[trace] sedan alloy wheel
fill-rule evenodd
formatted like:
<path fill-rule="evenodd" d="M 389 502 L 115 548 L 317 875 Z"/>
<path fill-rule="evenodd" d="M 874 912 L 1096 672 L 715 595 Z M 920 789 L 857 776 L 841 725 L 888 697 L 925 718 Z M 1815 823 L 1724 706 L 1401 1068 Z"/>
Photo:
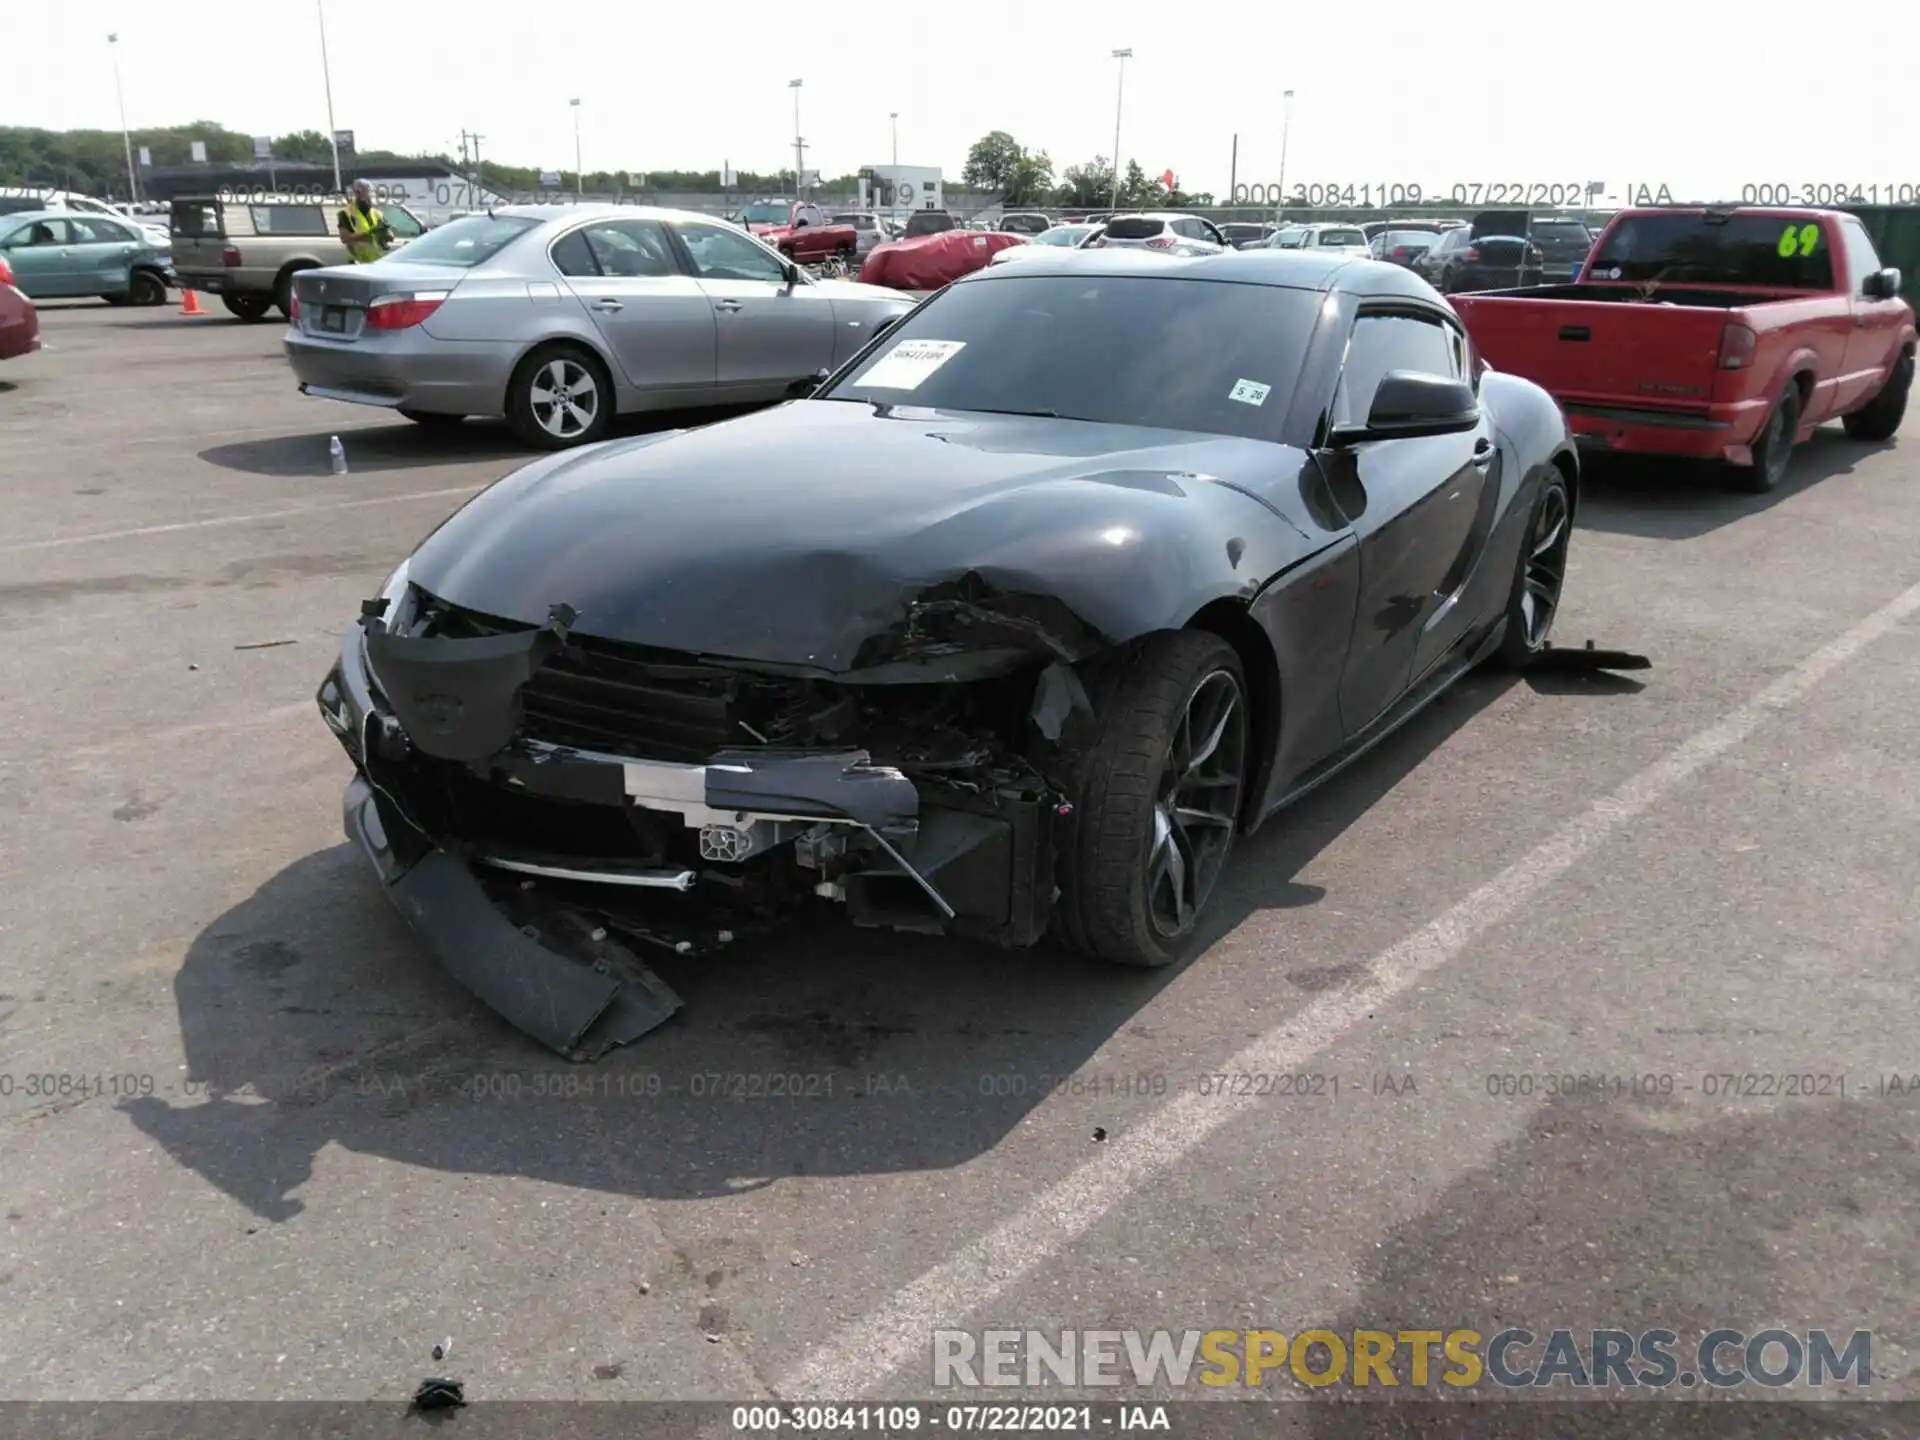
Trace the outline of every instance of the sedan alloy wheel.
<path fill-rule="evenodd" d="M 529 400 L 535 420 L 547 434 L 564 443 L 576 443 L 591 429 L 598 416 L 601 399 L 597 382 L 581 363 L 569 358 L 555 358 L 537 371 L 530 387 Z"/>

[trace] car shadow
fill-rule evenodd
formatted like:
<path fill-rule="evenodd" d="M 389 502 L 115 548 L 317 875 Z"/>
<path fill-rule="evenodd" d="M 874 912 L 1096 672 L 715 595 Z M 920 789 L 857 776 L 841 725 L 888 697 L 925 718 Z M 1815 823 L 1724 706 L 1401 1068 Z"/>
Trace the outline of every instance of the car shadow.
<path fill-rule="evenodd" d="M 503 422 L 473 419 L 445 426 L 424 426 L 411 421 L 261 438 L 210 447 L 198 452 L 198 458 L 221 468 L 258 476 L 288 478 L 330 473 L 330 438 L 339 433 L 350 469 L 381 471 L 504 460 L 528 463 L 547 453 L 521 443 Z M 738 416 L 755 407 L 653 413 L 621 417 L 608 438 L 621 438 L 678 428 L 694 428 Z"/>
<path fill-rule="evenodd" d="M 1826 426 L 1795 450 L 1787 476 L 1774 491 L 1755 496 L 1728 489 L 1724 470 L 1714 463 L 1651 457 L 1590 456 L 1583 459 L 1583 488 L 1578 525 L 1582 528 L 1641 538 L 1679 540 L 1695 539 L 1773 508 L 1831 478 L 1852 472 L 1864 459 L 1895 448 L 1895 442 L 1873 443 L 1851 440 L 1836 426 Z"/>
<path fill-rule="evenodd" d="M 173 986 L 194 1099 L 141 1098 L 122 1107 L 137 1126 L 178 1160 L 267 1221 L 291 1219 L 316 1155 L 328 1144 L 446 1171 L 520 1175 L 638 1197 L 707 1199 L 799 1176 L 950 1169 L 991 1150 L 1033 1110 L 1054 1078 L 1072 1075 L 1183 971 L 1119 969 L 1046 948 L 1012 954 L 956 941 L 831 924 L 735 945 L 718 958 L 648 957 L 686 1005 L 666 1026 L 593 1065 L 570 1067 L 500 1021 L 436 967 L 380 893 L 358 849 L 344 843 L 295 861 L 194 939 Z M 1215 898 L 1190 964 L 1206 964 L 1206 948 L 1254 911 L 1314 905 L 1324 891 L 1296 878 L 1311 861 L 1434 750 L 1507 689 L 1511 679 L 1471 677 L 1347 773 L 1272 820 L 1245 843 Z M 790 1094 L 737 1096 L 725 1076 L 775 1076 Z M 1337 965 L 1286 977 L 1304 994 L 1342 981 Z"/>
<path fill-rule="evenodd" d="M 1736 1102 L 1594 1090 L 1541 1104 L 1485 1166 L 1466 1172 L 1368 1253 L 1356 1298 L 1328 1327 L 1336 1332 L 1471 1327 L 1489 1341 L 1501 1330 L 1520 1327 L 1537 1338 L 1511 1351 L 1510 1369 L 1531 1372 L 1555 1329 L 1573 1331 L 1583 1359 L 1591 1359 L 1591 1330 L 1673 1330 L 1677 1378 L 1696 1373 L 1700 1338 L 1722 1326 L 1752 1334 L 1774 1327 L 1825 1328 L 1838 1355 L 1856 1330 L 1874 1330 L 1873 1383 L 1906 1388 L 1912 1309 L 1901 1269 L 1870 1258 L 1920 1224 L 1920 1110 L 1899 1101 L 1834 1098 Z M 1424 1392 L 1430 1402 L 1299 1405 L 1299 1434 L 1329 1440 L 1405 1435 L 1480 1440 L 1653 1435 L 1795 1437 L 1911 1435 L 1911 1406 L 1902 1424 L 1890 1407 L 1834 1402 L 1874 1398 L 1852 1380 L 1828 1378 L 1820 1403 L 1794 1403 L 1822 1393 L 1749 1384 L 1717 1393 L 1705 1384 L 1574 1389 L 1568 1381 L 1504 1391 L 1487 1379 L 1450 1395 L 1511 1403 L 1448 1403 L 1450 1387 L 1437 1382 Z M 1493 1099 L 1472 1075 L 1425 1104 L 1533 1107 L 1538 1100 Z M 1729 1346 L 1715 1357 L 1723 1369 L 1743 1361 Z M 1402 1359 L 1400 1401 L 1414 1400 Z M 1764 1401 L 1757 1405 L 1700 1403 L 1708 1398 Z M 1672 1076 L 1675 1092 L 1700 1077 Z"/>

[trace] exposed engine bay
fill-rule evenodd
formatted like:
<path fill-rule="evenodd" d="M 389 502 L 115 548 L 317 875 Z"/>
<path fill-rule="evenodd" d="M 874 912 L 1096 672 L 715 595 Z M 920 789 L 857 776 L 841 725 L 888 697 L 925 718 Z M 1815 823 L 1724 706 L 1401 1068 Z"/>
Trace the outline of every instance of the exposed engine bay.
<path fill-rule="evenodd" d="M 554 1049 L 583 1060 L 647 1031 L 680 1003 L 638 957 L 648 945 L 693 955 L 830 902 L 856 924 L 962 935 L 1013 948 L 1034 944 L 1050 924 L 1057 834 L 1072 811 L 1067 767 L 1087 696 L 1072 665 L 1105 645 L 1051 600 L 995 594 L 972 576 L 923 595 L 841 675 L 702 657 L 608 641 L 578 631 L 572 609 L 558 604 L 543 628 L 464 611 L 406 584 L 403 574 L 364 609 L 318 699 L 325 717 L 361 771 L 347 797 L 347 823 L 441 959 L 496 1009 Z M 554 1001 L 554 967 L 589 985 L 571 1004 Z"/>

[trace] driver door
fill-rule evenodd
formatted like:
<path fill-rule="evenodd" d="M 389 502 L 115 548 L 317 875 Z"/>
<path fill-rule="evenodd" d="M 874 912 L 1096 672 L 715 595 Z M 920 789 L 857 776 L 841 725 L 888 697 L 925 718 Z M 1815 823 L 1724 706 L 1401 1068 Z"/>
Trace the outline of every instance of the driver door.
<path fill-rule="evenodd" d="M 804 280 L 789 283 L 782 258 L 752 238 L 709 222 L 679 221 L 672 226 L 687 253 L 696 282 L 712 306 L 717 334 L 717 384 L 744 400 L 781 399 L 789 384 L 832 367 L 835 345 L 835 324 L 829 292 Z"/>
<path fill-rule="evenodd" d="M 1353 636 L 1340 686 L 1340 708 L 1346 735 L 1354 738 L 1381 717 L 1458 637 L 1471 618 L 1458 613 L 1457 598 L 1484 543 L 1498 451 L 1491 426 L 1483 413 L 1475 430 L 1455 434 L 1375 440 L 1320 451 L 1317 458 L 1358 540 L 1360 577 Z M 1393 370 L 1460 378 L 1466 351 L 1459 331 L 1436 312 L 1417 307 L 1359 313 L 1349 340 L 1332 409 L 1333 425 L 1364 423 L 1381 380 Z"/>
<path fill-rule="evenodd" d="M 4 242 L 7 259 L 15 275 L 17 287 L 31 299 L 41 299 L 73 296 L 80 293 L 71 227 L 65 218 L 49 217 L 17 226 Z"/>

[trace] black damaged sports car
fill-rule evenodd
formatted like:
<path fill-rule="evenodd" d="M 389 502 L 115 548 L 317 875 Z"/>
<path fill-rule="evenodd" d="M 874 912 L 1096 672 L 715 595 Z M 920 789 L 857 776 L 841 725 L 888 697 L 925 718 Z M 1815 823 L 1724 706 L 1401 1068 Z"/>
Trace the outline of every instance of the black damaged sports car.
<path fill-rule="evenodd" d="M 345 797 L 347 827 L 440 960 L 505 1016 L 557 1051 L 584 1059 L 647 1031 L 680 1003 L 640 959 L 649 944 L 695 952 L 821 903 L 840 904 L 855 923 L 952 932 L 1020 948 L 1047 936 L 1126 965 L 1163 965 L 1181 954 L 1239 835 L 1323 781 L 1483 661 L 1525 665 L 1548 648 L 1578 497 L 1578 460 L 1555 402 L 1528 381 L 1485 370 L 1445 301 L 1408 269 L 1350 257 L 1257 250 L 1187 260 L 1123 252 L 1076 254 L 980 271 L 924 302 L 804 399 L 710 428 L 623 440 L 538 460 L 480 494 L 426 539 L 350 629 L 318 703 L 359 770 Z"/>

